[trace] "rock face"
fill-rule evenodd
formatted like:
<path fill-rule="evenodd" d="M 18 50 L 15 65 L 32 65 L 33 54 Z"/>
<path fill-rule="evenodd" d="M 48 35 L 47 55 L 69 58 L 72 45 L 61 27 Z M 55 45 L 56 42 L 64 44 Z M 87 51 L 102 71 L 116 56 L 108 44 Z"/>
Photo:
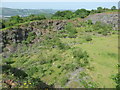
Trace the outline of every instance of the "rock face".
<path fill-rule="evenodd" d="M 42 21 L 38 21 L 32 22 L 25 24 L 20 25 L 16 27 L 11 28 L 7 30 L 0 31 L 0 37 L 1 35 L 0 44 L 2 45 L 2 49 L 3 48 L 7 47 L 10 52 L 11 50 L 10 46 L 14 44 L 21 43 L 22 41 L 27 39 L 30 31 L 31 32 L 36 36 L 36 38 L 41 36 L 42 35 L 43 35 L 50 32 L 50 30 L 55 31 L 59 30 L 64 29 L 65 24 L 66 26 L 66 21 L 64 20 L 44 20 Z M 38 40 L 39 39 L 35 39 L 34 41 Z"/>
<path fill-rule="evenodd" d="M 111 13 L 100 13 L 88 16 L 88 17 L 84 19 L 86 20 L 92 20 L 93 24 L 94 23 L 97 21 L 99 21 L 107 24 L 111 24 L 113 26 L 114 30 L 117 30 L 118 28 L 118 13 L 117 12 L 113 12 Z"/>
<path fill-rule="evenodd" d="M 39 42 L 40 40 L 41 34 L 43 37 L 43 35 L 51 32 L 52 30 L 52 32 L 64 29 L 64 26 L 68 23 L 66 22 L 70 22 L 69 20 L 65 21 L 67 20 L 44 20 L 40 21 L 36 21 L 22 24 L 18 26 L 16 26 L 12 28 L 6 30 L 0 31 L 0 46 L 2 46 L 2 49 L 7 48 L 7 49 L 10 53 L 10 51 L 15 51 L 14 49 L 16 48 L 13 48 L 14 44 L 16 44 L 20 43 L 28 38 L 30 32 L 33 34 L 30 36 L 34 35 L 35 37 L 35 39 L 31 42 L 35 43 L 33 42 Z M 116 31 L 118 27 L 118 13 L 101 13 L 97 14 L 91 15 L 84 19 L 85 20 L 92 20 L 93 24 L 94 23 L 98 21 L 109 24 L 111 24 L 114 28 Z M 78 22 L 75 22 L 75 26 L 77 23 Z M 1 50 L 0 52 L 2 52 Z"/>

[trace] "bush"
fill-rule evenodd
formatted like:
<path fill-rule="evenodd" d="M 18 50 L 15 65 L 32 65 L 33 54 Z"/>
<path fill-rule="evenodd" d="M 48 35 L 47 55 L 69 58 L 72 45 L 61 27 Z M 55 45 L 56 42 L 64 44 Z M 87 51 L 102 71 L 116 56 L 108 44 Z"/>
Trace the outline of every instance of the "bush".
<path fill-rule="evenodd" d="M 85 9 L 79 9 L 75 11 L 76 16 L 82 18 L 84 18 L 90 14 L 90 11 L 89 11 Z"/>
<path fill-rule="evenodd" d="M 101 34 L 106 36 L 107 35 L 113 30 L 112 25 L 110 25 L 97 21 L 99 22 L 97 22 L 92 26 L 94 31 L 98 32 L 98 34 Z"/>
<path fill-rule="evenodd" d="M 52 19 L 70 19 L 74 17 L 74 13 L 72 11 L 66 10 L 64 11 L 57 11 L 52 17 Z"/>
<path fill-rule="evenodd" d="M 114 77 L 113 75 L 113 79 L 116 83 L 117 84 L 116 87 L 118 90 L 120 89 L 120 73 L 116 74 Z"/>
<path fill-rule="evenodd" d="M 38 72 L 38 68 L 36 67 L 30 67 L 32 68 L 28 69 L 28 73 L 30 77 L 31 76 L 35 73 Z"/>
<path fill-rule="evenodd" d="M 59 49 L 63 49 L 66 50 L 70 48 L 69 46 L 64 44 L 60 42 L 60 43 L 57 44 L 59 48 Z"/>
<path fill-rule="evenodd" d="M 45 45 L 52 48 L 58 48 L 64 50 L 71 48 L 67 45 L 61 42 L 60 38 L 57 36 L 54 35 L 52 36 L 47 37 L 49 36 L 46 37 L 47 40 L 44 40 L 43 43 Z"/>
<path fill-rule="evenodd" d="M 79 66 L 85 66 L 89 63 L 88 58 L 89 57 L 86 51 L 81 51 L 83 50 L 79 48 L 75 48 L 74 50 L 73 48 L 73 54 L 74 58 L 76 58 L 75 62 L 78 66 L 79 63 Z"/>
<path fill-rule="evenodd" d="M 102 35 L 107 36 L 108 34 L 108 32 L 102 32 Z"/>
<path fill-rule="evenodd" d="M 59 80 L 59 81 L 61 85 L 62 86 L 63 86 L 69 81 L 68 77 L 64 77 Z"/>
<path fill-rule="evenodd" d="M 65 64 L 67 65 L 63 66 L 64 69 L 70 71 L 74 71 L 77 67 L 77 65 L 73 64 Z"/>
<path fill-rule="evenodd" d="M 72 23 L 68 23 L 65 27 L 65 29 L 68 33 L 69 34 L 68 37 L 73 38 L 77 37 L 76 36 L 77 31 L 75 27 Z"/>
<path fill-rule="evenodd" d="M 33 42 L 31 41 L 34 40 L 36 35 L 35 33 L 31 32 L 30 31 L 26 40 L 27 45 L 28 44 Z"/>
<path fill-rule="evenodd" d="M 92 25 L 92 23 L 93 25 L 92 20 L 87 20 L 87 24 L 90 25 Z"/>
<path fill-rule="evenodd" d="M 89 35 L 87 36 L 85 36 L 85 40 L 88 41 L 92 41 L 92 37 Z"/>
<path fill-rule="evenodd" d="M 12 15 L 9 19 L 5 20 L 2 20 L 2 23 L 1 22 L 0 20 L 1 25 L 2 24 L 2 28 L 7 28 L 8 27 L 15 26 L 15 24 L 17 24 L 31 21 L 38 20 L 43 20 L 47 18 L 43 15 L 32 15 L 34 14 L 31 15 L 27 17 L 20 17 L 19 15 L 13 16 Z M 1 28 L 1 27 L 0 26 L 0 28 Z"/>

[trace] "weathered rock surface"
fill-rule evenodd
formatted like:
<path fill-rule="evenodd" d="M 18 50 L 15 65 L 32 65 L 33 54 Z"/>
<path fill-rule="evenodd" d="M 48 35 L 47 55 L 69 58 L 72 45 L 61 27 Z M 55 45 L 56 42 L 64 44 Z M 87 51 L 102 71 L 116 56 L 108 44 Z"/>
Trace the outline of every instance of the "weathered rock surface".
<path fill-rule="evenodd" d="M 92 20 L 93 24 L 94 23 L 98 21 L 108 24 L 111 24 L 113 26 L 114 30 L 117 30 L 118 26 L 118 13 L 116 12 L 113 12 L 109 13 L 100 13 L 88 16 L 88 17 L 84 19 L 86 20 Z"/>
<path fill-rule="evenodd" d="M 7 47 L 8 50 L 10 51 L 14 51 L 13 48 L 10 47 L 10 45 L 20 43 L 24 40 L 26 40 L 28 37 L 29 32 L 35 33 L 34 34 L 36 37 L 35 39 L 34 42 L 40 41 L 37 37 L 40 37 L 40 36 L 46 34 L 47 32 L 48 34 L 50 30 L 55 31 L 64 29 L 65 24 L 66 26 L 66 21 L 64 20 L 44 20 L 42 21 L 38 21 L 32 22 L 25 24 L 23 24 L 19 26 L 11 28 L 7 30 L 0 31 L 0 37 L 1 35 L 0 44 L 2 44 L 2 48 Z"/>

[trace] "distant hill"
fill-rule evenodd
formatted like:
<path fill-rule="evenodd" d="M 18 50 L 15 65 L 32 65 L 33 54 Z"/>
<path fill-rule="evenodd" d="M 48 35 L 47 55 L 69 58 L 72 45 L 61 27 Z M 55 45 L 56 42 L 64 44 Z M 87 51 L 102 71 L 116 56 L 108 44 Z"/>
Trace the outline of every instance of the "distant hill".
<path fill-rule="evenodd" d="M 6 8 L 2 8 L 4 7 L 0 8 L 0 10 L 3 12 L 0 12 L 0 15 L 5 16 L 12 16 L 19 15 L 24 16 L 32 14 L 52 14 L 56 12 L 58 10 L 48 9 L 18 9 Z"/>

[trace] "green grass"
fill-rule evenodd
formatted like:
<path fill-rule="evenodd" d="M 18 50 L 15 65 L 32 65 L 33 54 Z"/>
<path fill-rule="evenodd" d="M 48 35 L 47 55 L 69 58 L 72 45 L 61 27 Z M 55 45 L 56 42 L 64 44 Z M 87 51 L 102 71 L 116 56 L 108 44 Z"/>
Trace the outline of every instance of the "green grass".
<path fill-rule="evenodd" d="M 71 44 L 71 47 L 77 47 L 82 49 L 86 51 L 88 54 L 91 61 L 90 62 L 90 66 L 93 67 L 92 70 L 90 69 L 87 70 L 88 74 L 92 77 L 95 82 L 98 83 L 98 87 L 103 88 L 103 87 L 110 88 L 115 88 L 116 84 L 115 83 L 112 79 L 112 75 L 115 75 L 118 71 L 117 67 L 118 61 L 118 36 L 117 34 L 113 34 L 105 36 L 101 35 L 102 34 L 98 34 L 95 32 L 86 32 L 84 31 L 88 29 L 83 28 L 85 27 L 79 27 L 81 28 L 77 28 L 78 33 L 77 34 L 77 38 L 61 38 L 61 40 L 62 42 L 68 44 L 73 43 L 75 44 Z M 86 35 L 91 36 L 92 40 L 90 41 L 85 40 L 85 38 L 84 38 Z M 114 32 L 117 33 L 117 31 Z"/>
<path fill-rule="evenodd" d="M 87 51 L 88 54 L 92 60 L 90 63 L 90 65 L 94 67 L 94 70 L 92 71 L 88 69 L 89 76 L 90 75 L 93 79 L 93 80 L 99 84 L 98 86 L 101 87 L 111 88 L 115 87 L 116 84 L 115 83 L 111 78 L 111 76 L 117 73 L 117 68 L 118 58 L 117 60 L 118 54 L 118 36 L 116 35 L 112 35 L 110 36 L 102 37 L 94 36 L 93 40 L 91 42 L 87 43 L 73 45 L 73 47 L 79 47 L 86 51 Z M 63 39 L 63 42 L 67 42 L 72 40 L 68 39 L 70 40 L 67 39 Z M 78 40 L 76 39 L 78 38 L 74 39 L 74 41 Z"/>

